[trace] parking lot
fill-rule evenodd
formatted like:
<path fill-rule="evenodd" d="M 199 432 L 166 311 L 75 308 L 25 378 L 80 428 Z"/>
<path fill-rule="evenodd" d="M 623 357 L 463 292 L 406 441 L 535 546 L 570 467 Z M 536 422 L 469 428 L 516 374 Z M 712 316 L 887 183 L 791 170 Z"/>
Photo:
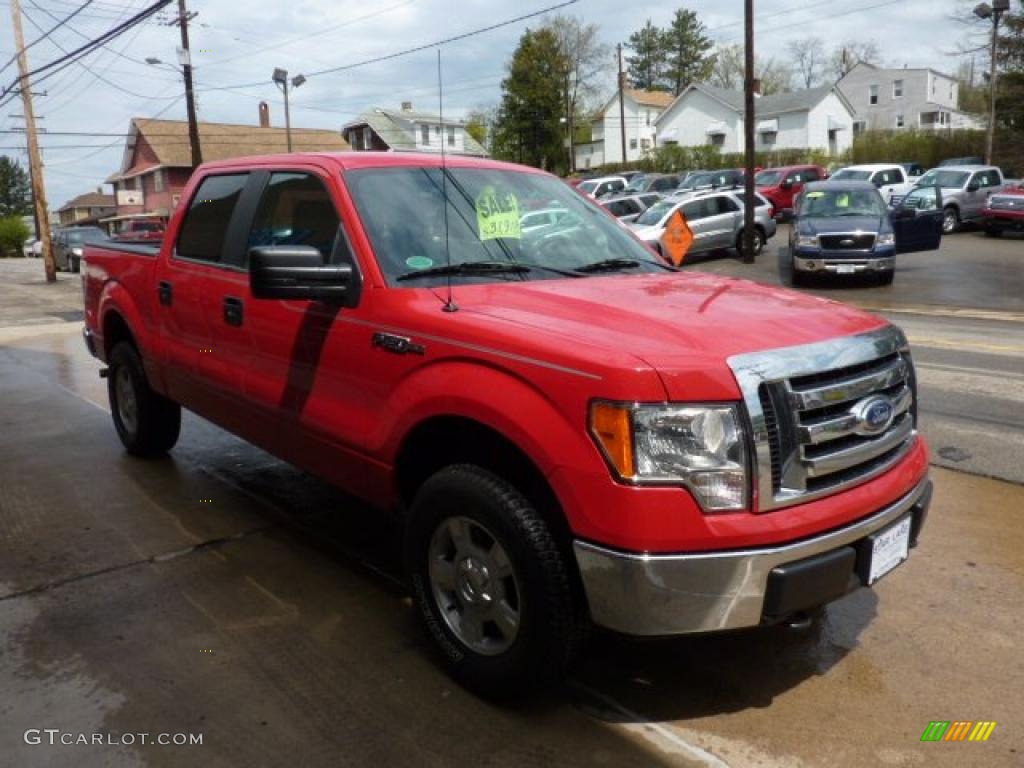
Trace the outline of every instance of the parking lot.
<path fill-rule="evenodd" d="M 897 576 L 831 604 L 821 621 L 803 632 L 779 628 L 645 644 L 600 634 L 572 679 L 540 698 L 501 707 L 472 697 L 447 679 L 419 628 L 397 570 L 392 521 L 195 417 L 185 417 L 182 440 L 168 459 L 146 463 L 125 456 L 110 424 L 105 387 L 81 341 L 81 297 L 77 276 L 61 275 L 57 286 L 46 286 L 38 261 L 0 260 L 0 691 L 2 765 L 248 765 L 729 766 L 1019 766 L 1024 754 L 1024 665 L 1018 650 L 1024 624 L 1024 535 L 1017 519 L 1024 495 L 1024 241 L 965 232 L 946 238 L 941 252 L 901 257 L 893 287 L 833 281 L 811 291 L 880 312 L 904 328 L 912 344 L 920 379 L 922 428 L 933 449 L 935 498 L 921 545 Z M 202 734 L 201 746 L 27 744 L 27 729 L 130 734 Z M 723 255 L 696 266 L 708 271 L 782 285 L 786 280 L 785 227 L 754 266 Z M 998 722 L 987 743 L 921 743 L 921 733 L 933 719 Z"/>

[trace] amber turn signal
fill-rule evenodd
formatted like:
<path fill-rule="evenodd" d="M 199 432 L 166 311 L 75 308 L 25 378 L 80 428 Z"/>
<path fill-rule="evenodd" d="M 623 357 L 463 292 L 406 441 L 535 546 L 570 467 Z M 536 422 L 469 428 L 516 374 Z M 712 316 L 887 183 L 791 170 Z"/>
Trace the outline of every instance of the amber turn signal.
<path fill-rule="evenodd" d="M 603 402 L 596 402 L 591 405 L 590 418 L 590 430 L 605 454 L 606 458 L 622 479 L 629 479 L 636 476 L 632 432 L 632 413 L 626 405 Z"/>

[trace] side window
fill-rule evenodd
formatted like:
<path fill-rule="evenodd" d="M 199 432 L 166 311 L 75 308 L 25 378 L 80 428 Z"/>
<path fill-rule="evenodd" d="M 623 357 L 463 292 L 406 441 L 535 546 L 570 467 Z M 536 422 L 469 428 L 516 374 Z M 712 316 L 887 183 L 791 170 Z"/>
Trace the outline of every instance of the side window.
<path fill-rule="evenodd" d="M 626 208 L 625 201 L 615 201 L 608 204 L 606 207 L 611 214 L 616 217 L 627 215 L 629 212 Z"/>
<path fill-rule="evenodd" d="M 698 200 L 686 204 L 682 207 L 682 211 L 687 221 L 692 222 L 705 218 L 708 214 L 704 200 Z"/>
<path fill-rule="evenodd" d="M 331 256 L 339 227 L 339 218 L 327 191 L 319 179 L 309 174 L 294 172 L 273 172 L 261 198 L 248 239 L 248 248 L 261 245 L 309 245 L 319 249 L 326 263 Z"/>
<path fill-rule="evenodd" d="M 178 257 L 217 263 L 221 261 L 227 230 L 236 206 L 248 179 L 248 173 L 210 176 L 202 181 L 190 204 L 177 241 L 176 253 Z"/>
<path fill-rule="evenodd" d="M 999 177 L 996 172 L 991 170 L 984 172 L 985 180 L 982 186 L 995 187 L 1000 185 Z"/>
<path fill-rule="evenodd" d="M 626 185 L 620 180 L 615 180 L 608 182 L 609 190 L 620 191 L 625 188 Z"/>
<path fill-rule="evenodd" d="M 731 197 L 721 196 L 708 201 L 711 205 L 714 214 L 721 214 L 732 213 L 740 210 L 739 206 Z"/>
<path fill-rule="evenodd" d="M 641 206 L 636 200 L 632 199 L 628 199 L 623 201 L 626 208 L 627 214 L 635 214 L 641 212 Z"/>
<path fill-rule="evenodd" d="M 641 197 L 642 202 L 648 207 L 651 207 L 662 198 L 658 195 L 646 195 Z"/>

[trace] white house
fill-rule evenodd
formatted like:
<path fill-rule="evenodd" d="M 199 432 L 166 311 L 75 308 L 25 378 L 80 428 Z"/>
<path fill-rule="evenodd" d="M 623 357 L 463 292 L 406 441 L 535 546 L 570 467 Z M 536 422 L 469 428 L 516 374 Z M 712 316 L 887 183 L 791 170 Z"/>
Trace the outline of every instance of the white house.
<path fill-rule="evenodd" d="M 866 130 L 901 130 L 905 129 L 936 130 L 983 127 L 983 120 L 959 110 L 959 85 L 955 78 L 928 68 L 884 68 L 860 62 L 836 85 L 853 106 L 855 111 L 854 133 Z"/>
<path fill-rule="evenodd" d="M 437 114 L 414 111 L 411 102 L 403 102 L 401 110 L 390 110 L 376 108 L 364 113 L 357 119 L 342 127 L 341 132 L 353 150 L 440 152 L 443 148 L 447 153 L 480 156 L 487 156 L 486 150 L 466 132 L 464 121 L 446 117 L 442 118 Z"/>
<path fill-rule="evenodd" d="M 756 151 L 771 151 L 787 149 L 819 149 L 835 156 L 851 146 L 854 109 L 839 90 L 832 86 L 823 87 L 756 98 L 755 106 L 756 122 Z M 657 145 L 678 144 L 684 146 L 713 145 L 728 153 L 743 152 L 744 139 L 744 97 L 742 92 L 724 89 L 705 84 L 695 84 L 686 88 L 655 121 Z"/>
<path fill-rule="evenodd" d="M 624 122 L 620 110 L 619 96 L 617 90 L 592 122 L 592 142 L 575 145 L 575 164 L 578 169 L 597 167 L 606 163 L 623 163 L 622 144 L 622 126 L 625 125 L 626 162 L 636 162 L 654 147 L 655 131 L 654 124 L 660 114 L 673 100 L 672 93 L 628 88 L 623 90 Z"/>

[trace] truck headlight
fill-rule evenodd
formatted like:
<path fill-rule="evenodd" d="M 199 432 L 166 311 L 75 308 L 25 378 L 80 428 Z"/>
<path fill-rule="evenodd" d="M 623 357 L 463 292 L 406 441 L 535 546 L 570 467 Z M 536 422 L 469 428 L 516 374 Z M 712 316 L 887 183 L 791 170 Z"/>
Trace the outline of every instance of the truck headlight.
<path fill-rule="evenodd" d="M 743 510 L 747 505 L 748 473 L 747 453 L 738 407 L 732 405 L 638 404 L 595 402 L 590 410 L 590 431 L 608 462 L 620 479 L 630 483 L 646 485 L 686 485 L 705 511 Z"/>
<path fill-rule="evenodd" d="M 80 247 L 74 247 L 71 249 L 71 253 L 76 256 L 81 257 L 83 254 L 83 249 Z"/>
<path fill-rule="evenodd" d="M 895 244 L 895 238 L 894 233 L 884 233 L 879 235 L 876 241 L 876 245 L 881 246 L 890 246 Z"/>
<path fill-rule="evenodd" d="M 817 247 L 819 243 L 817 235 L 798 235 L 796 239 L 796 244 L 799 246 L 804 246 Z"/>

